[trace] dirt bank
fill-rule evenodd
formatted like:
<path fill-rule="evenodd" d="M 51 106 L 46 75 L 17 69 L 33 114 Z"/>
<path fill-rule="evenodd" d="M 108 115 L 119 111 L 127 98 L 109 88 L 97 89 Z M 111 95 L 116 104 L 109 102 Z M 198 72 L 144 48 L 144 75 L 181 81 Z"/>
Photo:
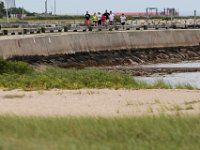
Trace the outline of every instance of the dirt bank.
<path fill-rule="evenodd" d="M 52 64 L 57 65 L 61 67 L 77 67 L 100 66 L 105 66 L 128 65 L 146 64 L 151 63 L 172 63 L 185 61 L 190 60 L 199 60 L 200 58 L 200 46 L 190 46 L 186 47 L 182 47 L 154 48 L 141 49 L 121 50 L 116 50 L 93 52 L 79 52 L 72 54 L 62 54 L 58 55 L 42 56 L 19 56 L 11 58 L 10 60 L 16 60 L 23 61 L 27 62 L 31 64 Z"/>
<path fill-rule="evenodd" d="M 147 67 L 138 65 L 132 65 L 128 66 L 116 66 L 102 67 L 100 68 L 109 71 L 115 71 L 131 75 L 136 76 L 149 76 L 155 74 L 159 75 L 157 74 L 163 75 L 175 73 L 194 72 L 200 72 L 200 68 L 198 67 Z"/>
<path fill-rule="evenodd" d="M 0 114 L 13 114 L 27 116 L 31 115 L 38 116 L 100 116 L 104 117 L 119 116 L 135 116 L 147 114 L 149 115 L 156 114 L 175 114 L 179 113 L 196 114 L 200 114 L 200 91 L 180 90 L 110 90 L 106 89 L 100 90 L 88 90 L 61 90 L 41 91 L 25 92 L 20 90 L 8 91 L 0 91 Z"/>

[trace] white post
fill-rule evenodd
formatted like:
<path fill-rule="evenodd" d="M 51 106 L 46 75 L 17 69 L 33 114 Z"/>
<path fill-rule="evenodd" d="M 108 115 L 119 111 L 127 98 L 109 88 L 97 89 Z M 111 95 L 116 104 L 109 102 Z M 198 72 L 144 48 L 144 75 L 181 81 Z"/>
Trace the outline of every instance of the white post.
<path fill-rule="evenodd" d="M 7 23 L 11 22 L 9 21 L 8 10 L 8 5 L 5 1 L 6 13 Z"/>
<path fill-rule="evenodd" d="M 196 26 L 196 20 L 197 12 L 198 11 L 194 10 L 194 26 Z"/>
<path fill-rule="evenodd" d="M 24 17 L 24 7 L 22 7 L 22 20 Z"/>
<path fill-rule="evenodd" d="M 47 1 L 48 0 L 45 0 L 45 15 L 47 15 L 48 10 L 47 9 L 47 4 L 48 6 Z"/>
<path fill-rule="evenodd" d="M 56 0 L 54 0 L 54 15 L 56 15 Z"/>

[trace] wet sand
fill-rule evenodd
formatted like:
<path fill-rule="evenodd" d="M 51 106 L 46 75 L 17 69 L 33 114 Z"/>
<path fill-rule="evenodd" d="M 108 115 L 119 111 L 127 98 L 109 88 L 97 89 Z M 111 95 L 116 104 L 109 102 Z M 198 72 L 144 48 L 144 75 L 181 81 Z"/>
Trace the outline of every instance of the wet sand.
<path fill-rule="evenodd" d="M 0 115 L 4 115 L 7 114 L 11 115 L 28 116 L 46 116 L 44 117 L 53 116 L 81 116 L 104 117 L 113 117 L 134 116 L 147 115 L 170 114 L 200 114 L 200 90 L 133 90 L 107 90 L 109 89 L 95 90 L 97 89 L 91 90 L 87 89 L 81 90 L 59 90 L 55 89 L 48 91 L 37 91 L 27 92 L 20 90 L 6 91 L 0 90 Z"/>

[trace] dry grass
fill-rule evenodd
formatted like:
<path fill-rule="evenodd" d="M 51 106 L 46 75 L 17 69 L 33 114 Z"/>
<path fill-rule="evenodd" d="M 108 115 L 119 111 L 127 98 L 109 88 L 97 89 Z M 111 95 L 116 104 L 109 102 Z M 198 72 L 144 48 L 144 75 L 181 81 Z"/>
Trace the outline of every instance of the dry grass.
<path fill-rule="evenodd" d="M 9 94 L 2 97 L 5 99 L 20 99 L 25 97 L 25 94 Z"/>

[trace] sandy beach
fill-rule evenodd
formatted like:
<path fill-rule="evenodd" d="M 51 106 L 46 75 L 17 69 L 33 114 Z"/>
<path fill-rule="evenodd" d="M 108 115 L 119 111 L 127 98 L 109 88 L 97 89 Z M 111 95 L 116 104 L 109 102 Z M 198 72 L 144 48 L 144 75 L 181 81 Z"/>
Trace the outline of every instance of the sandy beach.
<path fill-rule="evenodd" d="M 80 90 L 59 90 L 56 89 L 48 91 L 35 91 L 27 92 L 20 90 L 6 91 L 0 90 L 0 114 L 3 115 L 7 114 L 11 115 L 30 116 L 46 116 L 44 117 L 53 116 L 83 116 L 102 117 L 135 116 L 146 115 L 169 114 L 200 114 L 200 90 L 122 90 L 110 90 L 106 89 L 98 90 L 96 89 L 92 90 L 88 89 Z"/>

